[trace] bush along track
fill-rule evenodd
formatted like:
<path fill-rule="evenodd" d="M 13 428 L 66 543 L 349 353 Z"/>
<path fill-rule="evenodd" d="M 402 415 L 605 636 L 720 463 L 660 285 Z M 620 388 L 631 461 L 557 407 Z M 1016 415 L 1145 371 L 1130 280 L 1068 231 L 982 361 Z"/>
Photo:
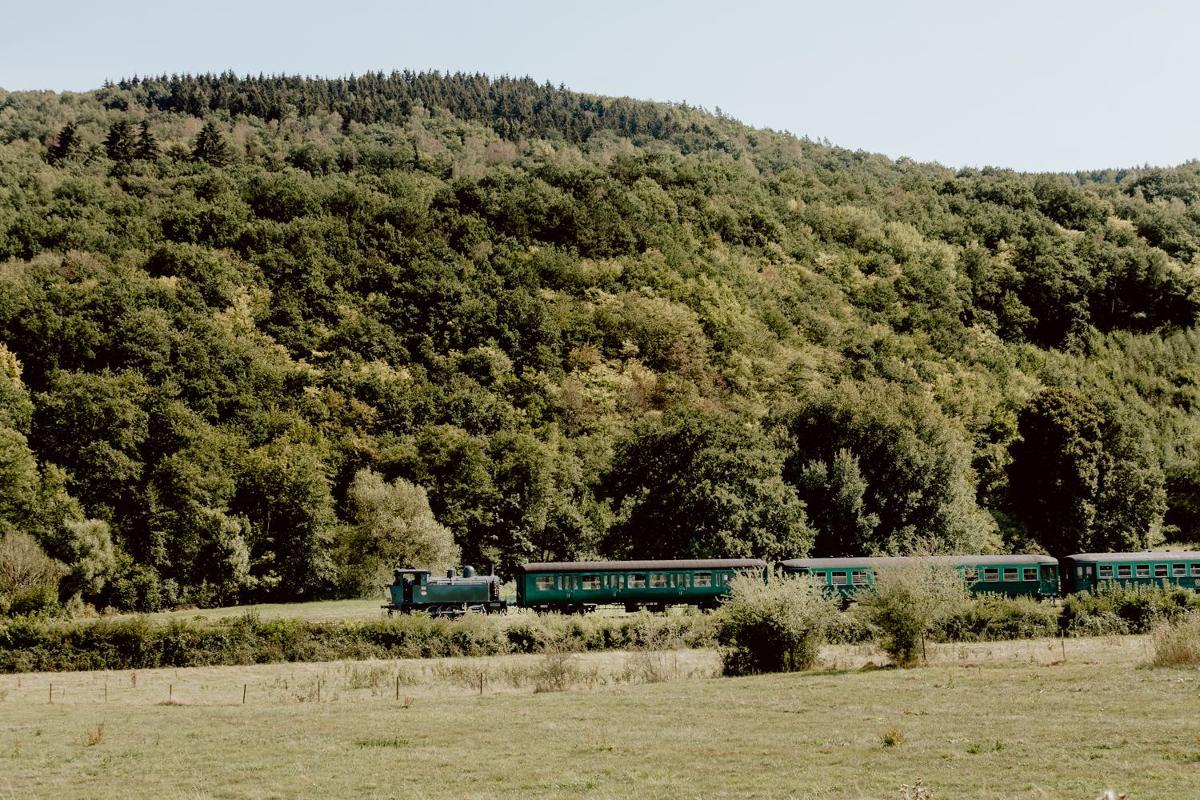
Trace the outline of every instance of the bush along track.
<path fill-rule="evenodd" d="M 420 614 L 365 622 L 314 622 L 295 620 L 265 620 L 252 613 L 219 621 L 176 620 L 164 624 L 142 617 L 69 621 L 33 616 L 11 618 L 0 625 L 0 672 L 131 669 L 380 658 L 421 658 L 633 649 L 709 648 L 733 642 L 740 624 L 747 632 L 777 630 L 771 618 L 777 604 L 790 613 L 786 622 L 795 623 L 796 603 L 772 603 L 765 595 L 749 615 L 728 608 L 714 614 L 582 616 L 518 614 L 502 618 L 471 615 L 457 620 L 433 619 Z M 925 634 L 929 642 L 974 642 L 1049 637 L 1144 633 L 1167 623 L 1182 623 L 1200 617 L 1200 595 L 1191 590 L 1145 588 L 1115 589 L 1072 597 L 1061 606 L 1029 599 L 982 595 L 957 602 L 935 614 Z M 820 615 L 820 629 L 822 641 L 833 644 L 861 644 L 879 639 L 865 608 L 855 606 L 846 611 Z M 748 671 L 773 671 L 765 664 Z M 777 646 L 776 639 L 768 636 L 767 647 Z M 807 602 L 798 604 L 805 609 L 817 606 Z"/>
<path fill-rule="evenodd" d="M 263 620 L 251 614 L 218 623 L 184 621 L 156 624 L 140 617 L 65 623 L 33 617 L 16 618 L 0 626 L 0 672 L 57 671 L 178 667 L 379 658 L 418 658 L 639 648 L 706 647 L 715 644 L 715 620 L 709 616 L 655 617 L 645 613 L 617 618 L 518 617 L 502 620 L 471 616 L 458 620 L 432 619 L 419 615 L 361 623 L 321 623 L 290 620 Z"/>

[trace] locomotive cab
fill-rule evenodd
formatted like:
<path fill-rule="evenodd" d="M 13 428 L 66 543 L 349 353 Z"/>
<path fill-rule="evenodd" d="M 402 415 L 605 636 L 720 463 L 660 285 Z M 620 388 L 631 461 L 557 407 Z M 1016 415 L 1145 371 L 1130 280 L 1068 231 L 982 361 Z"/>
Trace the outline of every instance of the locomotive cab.
<path fill-rule="evenodd" d="M 407 568 L 396 568 L 393 575 L 393 583 L 389 588 L 391 596 L 392 605 L 398 607 L 410 607 L 416 602 L 420 602 L 420 596 L 427 593 L 428 582 L 430 574 L 429 570 L 423 570 Z"/>

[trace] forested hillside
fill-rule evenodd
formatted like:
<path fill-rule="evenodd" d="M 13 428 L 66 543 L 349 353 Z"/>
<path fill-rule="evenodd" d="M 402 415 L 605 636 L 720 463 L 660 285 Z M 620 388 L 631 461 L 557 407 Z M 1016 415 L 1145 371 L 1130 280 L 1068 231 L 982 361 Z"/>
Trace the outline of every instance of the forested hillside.
<path fill-rule="evenodd" d="M 1200 165 L 1055 176 L 913 164 L 756 129 L 695 108 L 589 96 L 524 80 L 402 73 L 337 80 L 203 76 L 128 80 L 87 94 L 0 93 L 0 532 L 0 607 L 54 604 L 28 587 L 57 582 L 57 595 L 117 609 L 353 595 L 372 590 L 395 562 L 467 563 L 506 574 L 521 560 L 641 556 L 787 556 L 1022 549 L 1060 554 L 1200 541 Z"/>

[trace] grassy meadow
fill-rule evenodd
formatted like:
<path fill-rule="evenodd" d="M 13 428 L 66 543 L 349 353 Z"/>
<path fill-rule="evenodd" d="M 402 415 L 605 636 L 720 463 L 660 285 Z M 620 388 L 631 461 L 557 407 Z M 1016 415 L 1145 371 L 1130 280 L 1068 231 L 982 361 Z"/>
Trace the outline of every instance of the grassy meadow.
<path fill-rule="evenodd" d="M 933 798 L 1092 798 L 1109 785 L 1137 800 L 1194 796 L 1200 764 L 1200 671 L 1144 668 L 1152 649 L 1148 636 L 1066 640 L 1051 640 L 931 646 L 929 666 L 908 670 L 877 669 L 883 658 L 866 646 L 827 646 L 816 672 L 735 679 L 718 678 L 719 658 L 708 650 L 321 663 L 1 676 L 0 684 L 0 798 L 302 798 L 306 797 L 541 798 L 660 796 L 675 798 L 905 798 L 904 786 L 923 785 Z"/>

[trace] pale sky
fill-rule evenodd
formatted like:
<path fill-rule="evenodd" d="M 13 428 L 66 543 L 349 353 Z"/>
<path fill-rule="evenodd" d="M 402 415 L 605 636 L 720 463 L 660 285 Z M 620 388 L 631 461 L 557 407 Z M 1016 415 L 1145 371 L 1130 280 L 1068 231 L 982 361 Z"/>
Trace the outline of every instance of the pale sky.
<path fill-rule="evenodd" d="M 190 0 L 135 3 L 128 0 L 0 0 L 0 88 L 84 90 L 130 74 L 221 71 L 339 76 L 371 70 L 435 69 L 525 76 L 593 93 L 689 103 L 722 110 L 751 125 L 784 129 L 851 148 L 953 165 L 994 165 L 1026 170 L 1069 170 L 1183 162 L 1200 157 L 1200 103 L 1196 103 L 1196 79 L 1200 74 L 1200 4 L 1185 2 L 974 0 L 807 2 L 606 0 L 586 3 L 509 0 L 447 2 Z"/>

